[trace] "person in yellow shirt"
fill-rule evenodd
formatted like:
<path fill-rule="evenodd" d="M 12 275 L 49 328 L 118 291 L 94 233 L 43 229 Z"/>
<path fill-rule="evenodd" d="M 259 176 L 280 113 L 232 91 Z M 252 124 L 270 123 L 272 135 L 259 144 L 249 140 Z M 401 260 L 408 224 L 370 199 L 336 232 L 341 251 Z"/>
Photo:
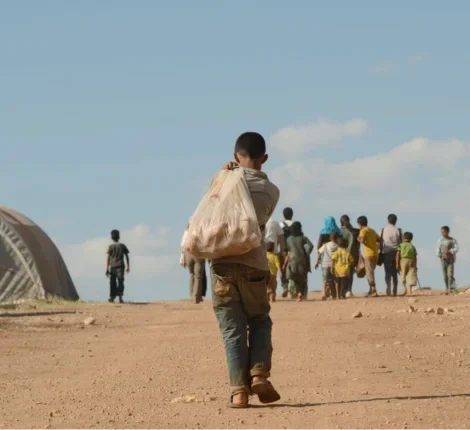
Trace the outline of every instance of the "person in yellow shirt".
<path fill-rule="evenodd" d="M 375 271 L 377 264 L 379 252 L 379 248 L 378 244 L 381 242 L 381 238 L 372 228 L 368 227 L 368 219 L 364 216 L 360 216 L 357 220 L 360 230 L 358 241 L 363 244 L 366 275 L 369 285 L 369 291 L 366 297 L 377 297 L 378 295 L 376 288 L 375 275 Z"/>
<path fill-rule="evenodd" d="M 272 241 L 267 244 L 267 255 L 268 263 L 270 274 L 270 279 L 267 288 L 268 297 L 269 301 L 274 302 L 276 301 L 277 277 L 278 271 L 282 270 L 279 256 L 274 253 L 275 249 L 275 245 Z"/>
<path fill-rule="evenodd" d="M 332 273 L 335 279 L 336 293 L 336 297 L 340 299 L 346 299 L 346 293 L 349 289 L 351 267 L 354 263 L 354 259 L 347 249 L 348 243 L 343 237 L 338 240 L 339 249 L 334 252 L 331 258 L 332 260 Z"/>

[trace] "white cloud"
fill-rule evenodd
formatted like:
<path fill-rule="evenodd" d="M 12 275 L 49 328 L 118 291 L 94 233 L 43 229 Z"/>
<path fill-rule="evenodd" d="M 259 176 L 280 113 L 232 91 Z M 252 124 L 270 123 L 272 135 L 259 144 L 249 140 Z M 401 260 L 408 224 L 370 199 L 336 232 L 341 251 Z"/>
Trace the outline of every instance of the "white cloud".
<path fill-rule="evenodd" d="M 433 214 L 442 211 L 453 213 L 457 210 L 469 207 L 465 199 L 460 198 L 470 184 L 470 170 L 461 164 L 461 160 L 468 160 L 470 153 L 470 143 L 457 140 L 435 141 L 425 138 L 417 138 L 398 146 L 390 151 L 348 161 L 341 163 L 329 163 L 323 159 L 315 158 L 289 163 L 270 172 L 270 176 L 274 182 L 279 184 L 284 199 L 290 204 L 300 201 L 306 196 L 311 196 L 313 189 L 315 194 L 314 208 L 324 205 L 330 207 L 342 207 L 345 194 L 354 200 L 355 204 L 369 207 L 371 211 L 382 210 L 383 204 L 399 208 L 404 212 L 420 213 L 432 210 Z"/>
<path fill-rule="evenodd" d="M 169 231 L 166 227 L 153 229 L 147 225 L 139 224 L 129 229 L 121 232 L 121 240 L 130 249 L 131 267 L 132 284 L 138 284 L 142 282 L 155 280 L 172 270 L 178 262 L 178 256 L 168 253 L 168 235 Z M 97 281 L 105 285 L 105 271 L 106 251 L 111 242 L 108 236 L 94 238 L 77 244 L 58 245 L 81 296 L 89 298 Z"/>
<path fill-rule="evenodd" d="M 387 61 L 381 63 L 373 65 L 369 67 L 369 73 L 374 74 L 385 74 L 389 73 L 393 70 L 393 66 L 391 62 Z"/>
<path fill-rule="evenodd" d="M 368 128 L 367 121 L 360 119 L 353 119 L 343 123 L 324 119 L 320 119 L 315 122 L 301 126 L 295 126 L 283 128 L 276 132 L 269 140 L 270 145 L 282 152 L 299 153 L 304 153 L 316 147 L 327 146 L 337 143 L 346 138 L 364 135 Z"/>
<path fill-rule="evenodd" d="M 420 53 L 410 57 L 409 60 L 411 64 L 416 64 L 421 63 L 426 60 L 427 56 L 427 55 L 423 53 Z"/>

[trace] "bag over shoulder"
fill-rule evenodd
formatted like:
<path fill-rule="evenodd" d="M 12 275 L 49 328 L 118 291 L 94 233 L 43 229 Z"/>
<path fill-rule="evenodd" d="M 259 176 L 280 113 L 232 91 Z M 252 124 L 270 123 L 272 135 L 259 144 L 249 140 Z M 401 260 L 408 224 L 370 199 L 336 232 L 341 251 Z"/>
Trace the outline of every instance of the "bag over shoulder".
<path fill-rule="evenodd" d="M 237 255 L 242 255 L 261 245 L 262 237 L 251 195 L 244 176 L 244 168 L 238 168 L 234 170 L 222 170 L 216 174 L 209 190 L 203 197 L 190 220 L 185 240 L 182 248 L 196 258 L 213 259 Z"/>

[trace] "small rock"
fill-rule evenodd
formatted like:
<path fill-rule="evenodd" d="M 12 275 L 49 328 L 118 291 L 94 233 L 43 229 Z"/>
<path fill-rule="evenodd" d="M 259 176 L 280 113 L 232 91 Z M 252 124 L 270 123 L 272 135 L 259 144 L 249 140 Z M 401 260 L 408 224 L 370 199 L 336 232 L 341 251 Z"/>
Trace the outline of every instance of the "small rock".
<path fill-rule="evenodd" d="M 435 333 L 434 336 L 439 337 L 444 337 L 447 336 L 443 333 Z"/>
<path fill-rule="evenodd" d="M 363 393 L 362 391 L 362 395 L 367 395 L 370 393 L 368 391 L 364 391 Z"/>
<path fill-rule="evenodd" d="M 362 318 L 363 316 L 361 312 L 360 311 L 356 311 L 358 312 L 355 312 L 352 316 L 353 319 Z"/>
<path fill-rule="evenodd" d="M 444 312 L 447 313 L 454 313 L 454 310 L 450 308 L 444 308 Z"/>
<path fill-rule="evenodd" d="M 402 342 L 401 341 L 397 341 L 393 344 L 397 346 L 402 345 Z"/>
<path fill-rule="evenodd" d="M 443 315 L 444 313 L 444 309 L 440 308 L 437 308 L 436 313 L 438 315 Z"/>
<path fill-rule="evenodd" d="M 84 322 L 85 325 L 94 325 L 96 323 L 96 319 L 92 317 L 89 317 L 85 319 Z"/>
<path fill-rule="evenodd" d="M 426 311 L 427 314 L 434 313 L 435 313 L 435 309 L 433 308 L 428 308 Z"/>
<path fill-rule="evenodd" d="M 416 312 L 416 310 L 413 306 L 409 305 L 408 308 L 408 313 L 412 313 Z"/>

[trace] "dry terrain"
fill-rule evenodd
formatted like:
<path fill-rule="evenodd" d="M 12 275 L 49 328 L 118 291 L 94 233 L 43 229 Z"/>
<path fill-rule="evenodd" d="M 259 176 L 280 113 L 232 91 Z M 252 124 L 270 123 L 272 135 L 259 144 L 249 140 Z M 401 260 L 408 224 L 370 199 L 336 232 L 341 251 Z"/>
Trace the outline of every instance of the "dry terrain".
<path fill-rule="evenodd" d="M 464 428 L 470 425 L 470 294 L 449 297 L 429 294 L 410 298 L 351 299 L 339 302 L 310 301 L 303 303 L 280 301 L 273 305 L 274 335 L 273 381 L 284 398 L 275 406 L 265 407 L 253 400 L 253 408 L 246 410 L 227 409 L 228 392 L 224 350 L 209 300 L 199 306 L 184 302 L 115 305 L 78 304 L 73 306 L 24 306 L 17 310 L 0 309 L 0 426 L 12 428 L 151 428 L 220 427 L 243 428 Z M 423 312 L 430 307 L 447 309 L 442 315 Z M 89 316 L 97 320 L 94 324 L 84 325 Z M 351 318 L 356 311 L 362 311 L 363 318 Z M 415 312 L 408 312 L 409 304 L 415 308 Z"/>

